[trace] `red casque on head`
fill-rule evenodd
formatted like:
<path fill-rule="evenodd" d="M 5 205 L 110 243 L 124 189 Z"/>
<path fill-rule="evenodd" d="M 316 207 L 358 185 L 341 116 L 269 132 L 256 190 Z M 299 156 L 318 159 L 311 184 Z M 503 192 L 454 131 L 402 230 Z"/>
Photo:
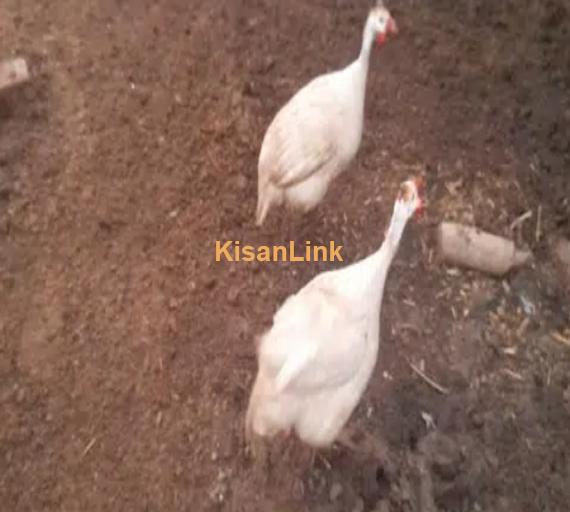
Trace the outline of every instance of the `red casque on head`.
<path fill-rule="evenodd" d="M 425 185 L 424 179 L 421 177 L 417 177 L 413 179 L 416 186 L 418 193 L 420 204 L 416 210 L 414 214 L 414 218 L 418 220 L 422 218 L 425 206 L 425 202 L 422 196 L 424 191 Z"/>
<path fill-rule="evenodd" d="M 387 23 L 385 32 L 379 33 L 378 34 L 376 39 L 377 45 L 381 46 L 380 45 L 384 44 L 388 36 L 392 35 L 396 35 L 398 33 L 398 29 L 394 19 L 390 17 Z"/>

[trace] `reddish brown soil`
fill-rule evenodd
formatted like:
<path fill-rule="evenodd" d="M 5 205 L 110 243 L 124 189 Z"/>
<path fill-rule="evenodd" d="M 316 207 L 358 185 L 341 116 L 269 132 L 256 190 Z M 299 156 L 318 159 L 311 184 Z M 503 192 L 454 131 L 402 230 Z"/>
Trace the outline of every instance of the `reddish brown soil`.
<path fill-rule="evenodd" d="M 254 229 L 257 156 L 263 132 L 280 105 L 312 76 L 348 63 L 358 51 L 367 1 L 235 0 L 44 1 L 4 0 L 0 6 L 1 59 L 15 52 L 30 60 L 32 83 L 0 95 L 0 499 L 6 511 L 372 511 L 565 511 L 570 499 L 570 348 L 550 335 L 565 330 L 570 320 L 567 292 L 548 251 L 551 237 L 570 235 L 570 11 L 561 0 L 488 1 L 393 2 L 400 35 L 372 56 L 363 144 L 356 162 L 334 185 L 321 207 L 301 222 L 275 211 L 262 230 Z M 260 474 L 245 452 L 241 425 L 255 368 L 254 341 L 282 300 L 330 264 L 232 264 L 214 262 L 214 240 L 237 239 L 253 243 L 308 240 L 344 243 L 346 260 L 353 261 L 379 246 L 399 181 L 418 172 L 427 177 L 429 205 L 424 222 L 409 226 L 387 284 L 382 315 L 382 346 L 377 370 L 353 422 L 386 440 L 395 455 L 395 473 L 388 476 L 381 466 L 338 449 L 318 459 L 312 469 L 296 465 L 289 451 L 276 458 L 269 474 Z M 434 255 L 433 228 L 442 218 L 457 219 L 510 236 L 510 222 L 529 209 L 533 214 L 514 235 L 536 252 L 535 264 L 501 281 L 443 266 Z M 450 392 L 442 395 L 411 371 L 408 361 L 423 364 L 426 372 Z M 421 413 L 432 415 L 436 428 L 428 430 Z"/>

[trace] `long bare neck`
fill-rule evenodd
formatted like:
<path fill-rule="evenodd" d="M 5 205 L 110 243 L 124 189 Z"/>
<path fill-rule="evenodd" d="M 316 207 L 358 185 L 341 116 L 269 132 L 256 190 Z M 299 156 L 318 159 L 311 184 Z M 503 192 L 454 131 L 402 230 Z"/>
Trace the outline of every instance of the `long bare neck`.
<path fill-rule="evenodd" d="M 355 108 L 357 108 L 361 116 L 363 115 L 366 92 L 366 86 L 368 74 L 370 56 L 374 40 L 374 31 L 368 18 L 364 28 L 361 49 L 358 58 L 353 61 L 349 68 L 351 72 L 353 84 L 353 97 L 355 101 Z"/>
<path fill-rule="evenodd" d="M 345 292 L 349 294 L 354 293 L 355 296 L 361 297 L 363 293 L 368 295 L 370 302 L 370 306 L 374 309 L 379 309 L 381 305 L 385 281 L 394 257 L 397 252 L 403 232 L 408 219 L 395 209 L 384 241 L 379 249 L 366 258 L 343 271 L 345 282 L 344 281 Z"/>
<path fill-rule="evenodd" d="M 408 218 L 402 214 L 402 210 L 398 210 L 395 206 L 391 219 L 390 224 L 386 233 L 386 238 L 383 244 L 387 249 L 391 255 L 391 259 L 395 254 L 399 246 L 402 236 L 408 221 Z"/>
<path fill-rule="evenodd" d="M 365 78 L 368 71 L 369 61 L 375 37 L 371 22 L 368 17 L 363 30 L 362 44 L 359 56 L 357 61 L 362 68 L 364 73 Z"/>
<path fill-rule="evenodd" d="M 374 278 L 376 286 L 380 286 L 380 295 L 379 299 L 381 300 L 385 280 L 393 260 L 397 252 L 408 219 L 404 217 L 395 209 L 384 241 L 379 249 L 369 257 L 374 261 Z"/>
<path fill-rule="evenodd" d="M 360 49 L 360 53 L 356 59 L 346 68 L 351 77 L 352 97 L 355 111 L 360 115 L 361 123 L 364 118 L 364 105 L 366 97 L 366 82 L 368 78 L 368 66 L 372 49 L 374 42 L 374 31 L 370 23 L 370 20 L 366 20 L 362 37 L 362 45 Z"/>

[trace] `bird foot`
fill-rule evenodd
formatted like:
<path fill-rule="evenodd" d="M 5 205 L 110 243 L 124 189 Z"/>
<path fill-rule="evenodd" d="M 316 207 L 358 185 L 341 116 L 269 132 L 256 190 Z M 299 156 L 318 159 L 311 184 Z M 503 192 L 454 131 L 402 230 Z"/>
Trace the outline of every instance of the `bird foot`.
<path fill-rule="evenodd" d="M 388 474 L 393 474 L 395 469 L 390 456 L 390 451 L 386 445 L 379 439 L 362 429 L 355 429 L 347 426 L 339 435 L 336 440 L 340 444 L 352 451 L 362 455 L 372 457 L 378 460 L 382 465 Z M 354 440 L 355 437 L 360 437 L 361 439 L 357 441 Z"/>
<path fill-rule="evenodd" d="M 284 447 L 287 454 L 290 451 L 292 430 L 278 432 L 274 437 L 267 438 L 257 435 L 252 435 L 246 440 L 247 444 L 247 453 L 249 453 L 256 466 L 263 468 L 264 471 L 269 471 L 272 464 L 272 454 L 275 452 L 274 447 Z"/>
<path fill-rule="evenodd" d="M 270 468 L 271 457 L 270 446 L 265 438 L 258 436 L 252 436 L 247 442 L 247 446 L 246 448 L 247 452 L 253 461 L 255 467 L 259 469 L 262 472 L 267 473 Z"/>
<path fill-rule="evenodd" d="M 298 466 L 307 468 L 308 470 L 312 470 L 315 465 L 317 450 L 309 446 L 303 445 L 302 448 L 302 455 L 301 462 Z"/>

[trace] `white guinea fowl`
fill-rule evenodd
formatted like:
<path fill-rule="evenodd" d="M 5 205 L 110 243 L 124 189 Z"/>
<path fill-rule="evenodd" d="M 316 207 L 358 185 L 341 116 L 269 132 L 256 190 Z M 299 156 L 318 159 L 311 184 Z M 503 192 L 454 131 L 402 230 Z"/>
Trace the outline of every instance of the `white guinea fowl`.
<path fill-rule="evenodd" d="M 402 184 L 384 242 L 378 250 L 366 258 L 344 268 L 319 274 L 297 293 L 288 298 L 274 316 L 273 325 L 260 339 L 258 347 L 258 372 L 252 391 L 246 416 L 246 436 L 251 442 L 253 434 L 264 438 L 295 431 L 301 440 L 314 448 L 326 448 L 336 440 L 343 441 L 339 436 L 362 395 L 375 367 L 379 345 L 380 315 L 385 280 L 407 222 L 421 206 L 417 180 L 411 180 Z"/>
<path fill-rule="evenodd" d="M 370 10 L 364 29 L 362 46 L 358 58 L 345 68 L 319 76 L 298 91 L 278 112 L 268 128 L 263 140 L 258 163 L 258 198 L 255 224 L 262 225 L 271 207 L 285 204 L 291 209 L 305 213 L 312 209 L 322 200 L 332 179 L 345 170 L 356 154 L 361 144 L 366 83 L 371 50 L 375 37 L 379 45 L 383 43 L 387 36 L 397 32 L 396 24 L 382 2 L 378 1 L 376 6 Z"/>

